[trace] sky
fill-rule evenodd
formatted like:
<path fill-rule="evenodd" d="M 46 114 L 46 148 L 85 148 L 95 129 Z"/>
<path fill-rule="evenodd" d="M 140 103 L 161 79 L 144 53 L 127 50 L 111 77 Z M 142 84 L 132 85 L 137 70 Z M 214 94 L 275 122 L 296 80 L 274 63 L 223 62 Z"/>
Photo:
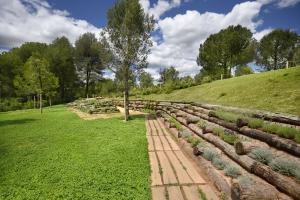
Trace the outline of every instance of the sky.
<path fill-rule="evenodd" d="M 253 34 L 253 37 L 259 40 L 266 34 L 276 28 L 290 29 L 300 34 L 300 0 L 254 0 L 250 1 L 222 0 L 139 0 L 145 12 L 154 16 L 156 22 L 155 31 L 152 35 L 153 46 L 150 54 L 148 58 L 149 65 L 146 71 L 150 72 L 157 80 L 159 70 L 168 67 L 173 66 L 179 71 L 181 76 L 194 75 L 199 72 L 200 68 L 196 63 L 196 59 L 199 52 L 199 45 L 204 42 L 210 34 L 214 34 L 231 25 L 235 25 L 240 24 L 250 29 Z M 73 45 L 75 41 L 82 33 L 91 32 L 99 36 L 102 28 L 106 26 L 106 14 L 108 9 L 114 4 L 115 0 L 0 0 L 0 51 L 6 51 L 14 47 L 19 47 L 22 43 L 32 41 L 38 42 L 51 43 L 56 37 L 67 36 Z"/>

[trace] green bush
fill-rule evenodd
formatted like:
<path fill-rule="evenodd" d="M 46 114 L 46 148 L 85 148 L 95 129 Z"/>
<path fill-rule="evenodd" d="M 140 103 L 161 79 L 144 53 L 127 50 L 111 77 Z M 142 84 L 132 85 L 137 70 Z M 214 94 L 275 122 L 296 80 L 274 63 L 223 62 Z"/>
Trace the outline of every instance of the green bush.
<path fill-rule="evenodd" d="M 224 133 L 220 135 L 221 139 L 227 143 L 233 145 L 239 140 L 239 137 L 236 135 Z"/>
<path fill-rule="evenodd" d="M 207 124 L 204 120 L 200 119 L 197 124 L 199 127 L 203 129 L 206 128 Z"/>
<path fill-rule="evenodd" d="M 209 149 L 205 149 L 203 153 L 203 157 L 207 160 L 212 161 L 215 157 L 219 157 L 218 153 L 214 151 Z"/>
<path fill-rule="evenodd" d="M 300 130 L 298 130 L 295 128 L 279 125 L 280 124 L 265 123 L 262 128 L 263 130 L 264 131 L 270 133 L 275 134 L 281 137 L 289 139 L 293 139 L 295 141 L 299 143 L 299 136 L 297 135 L 300 135 Z"/>
<path fill-rule="evenodd" d="M 169 122 L 176 127 L 177 130 L 179 131 L 183 130 L 182 126 L 176 119 L 172 118 L 170 118 Z"/>
<path fill-rule="evenodd" d="M 270 166 L 273 170 L 278 172 L 284 175 L 291 176 L 295 177 L 295 176 L 299 174 L 300 168 L 295 162 L 283 159 L 277 158 L 278 159 L 274 159 L 270 164 Z"/>
<path fill-rule="evenodd" d="M 218 111 L 214 111 L 214 114 L 219 118 L 224 120 L 228 122 L 236 123 L 236 122 L 238 118 L 242 118 L 245 116 L 243 115 L 234 113 L 221 110 L 216 110 Z"/>
<path fill-rule="evenodd" d="M 271 162 L 273 158 L 272 152 L 270 150 L 261 148 L 258 148 L 253 150 L 249 153 L 249 157 L 250 157 L 262 163 L 267 164 Z"/>
<path fill-rule="evenodd" d="M 213 127 L 212 130 L 213 134 L 217 135 L 218 136 L 222 135 L 223 133 L 224 135 L 224 129 L 217 127 Z"/>
<path fill-rule="evenodd" d="M 226 176 L 233 177 L 231 178 L 236 178 L 241 174 L 240 170 L 236 167 L 231 165 L 227 165 L 225 168 L 224 172 Z"/>
<path fill-rule="evenodd" d="M 222 170 L 224 169 L 227 163 L 225 161 L 218 157 L 214 157 L 212 161 L 212 163 L 217 169 Z"/>

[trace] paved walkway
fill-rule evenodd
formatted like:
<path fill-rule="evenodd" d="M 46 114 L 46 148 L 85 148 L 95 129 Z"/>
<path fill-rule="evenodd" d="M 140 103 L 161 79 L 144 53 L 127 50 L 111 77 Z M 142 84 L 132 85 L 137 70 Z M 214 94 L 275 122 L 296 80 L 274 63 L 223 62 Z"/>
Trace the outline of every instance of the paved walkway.
<path fill-rule="evenodd" d="M 196 167 L 183 153 L 175 141 L 160 120 L 154 119 L 147 119 L 146 122 L 148 146 L 149 155 L 151 167 L 151 177 L 152 199 L 155 200 L 200 200 L 200 190 L 205 194 L 208 200 L 213 199 L 219 199 L 211 188 L 203 179 L 196 169 Z"/>

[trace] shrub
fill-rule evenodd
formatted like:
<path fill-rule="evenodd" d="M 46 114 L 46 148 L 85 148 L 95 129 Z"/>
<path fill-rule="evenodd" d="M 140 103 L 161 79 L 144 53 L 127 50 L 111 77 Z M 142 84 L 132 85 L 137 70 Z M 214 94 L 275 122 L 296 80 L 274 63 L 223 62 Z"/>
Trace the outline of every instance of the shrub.
<path fill-rule="evenodd" d="M 217 169 L 222 170 L 225 168 L 226 164 L 226 162 L 220 158 L 218 157 L 214 157 L 214 160 L 213 158 L 212 163 Z"/>
<path fill-rule="evenodd" d="M 180 133 L 182 138 L 187 138 L 191 136 L 193 134 L 189 131 L 187 130 L 184 130 L 180 131 Z"/>
<path fill-rule="evenodd" d="M 248 123 L 248 127 L 253 128 L 255 129 L 260 128 L 263 126 L 264 122 L 264 121 L 260 119 L 248 118 L 247 117 Z"/>
<path fill-rule="evenodd" d="M 224 129 L 218 127 L 214 127 L 213 126 L 212 131 L 215 135 L 219 136 L 223 134 L 224 134 Z"/>
<path fill-rule="evenodd" d="M 207 200 L 207 198 L 204 192 L 199 188 L 199 192 L 200 198 L 202 200 Z"/>
<path fill-rule="evenodd" d="M 209 149 L 205 149 L 203 153 L 203 157 L 207 160 L 212 161 L 214 158 L 219 156 L 217 152 L 214 151 Z"/>
<path fill-rule="evenodd" d="M 270 163 L 273 158 L 272 152 L 269 150 L 261 148 L 257 148 L 257 149 L 252 150 L 249 154 L 250 157 L 262 163 L 266 164 Z"/>
<path fill-rule="evenodd" d="M 291 176 L 297 176 L 295 175 L 300 172 L 296 172 L 300 170 L 298 165 L 295 162 L 283 159 L 277 158 L 278 159 L 274 159 L 270 164 L 270 167 L 275 171 L 276 171 L 284 175 Z"/>
<path fill-rule="evenodd" d="M 192 147 L 195 147 L 202 141 L 198 138 L 196 138 L 191 135 L 190 134 L 187 138 L 187 142 L 190 143 L 191 143 Z"/>
<path fill-rule="evenodd" d="M 225 168 L 224 173 L 225 171 L 225 175 L 233 178 L 237 178 L 241 173 L 239 169 L 236 167 L 231 165 L 227 165 Z"/>
<path fill-rule="evenodd" d="M 203 129 L 206 128 L 207 124 L 205 121 L 200 119 L 197 124 L 199 127 Z"/>
<path fill-rule="evenodd" d="M 180 130 L 178 131 L 183 130 L 182 125 L 175 119 L 174 118 L 170 118 L 169 122 L 175 126 L 177 130 Z"/>
<path fill-rule="evenodd" d="M 300 131 L 295 128 L 284 126 L 277 124 L 275 124 L 267 123 L 263 125 L 262 130 L 266 132 L 278 135 L 278 136 L 283 137 L 288 139 L 292 139 L 299 143 L 298 135 L 300 134 Z"/>
<path fill-rule="evenodd" d="M 236 135 L 224 133 L 220 135 L 221 139 L 227 143 L 233 145 L 239 140 L 239 137 Z"/>

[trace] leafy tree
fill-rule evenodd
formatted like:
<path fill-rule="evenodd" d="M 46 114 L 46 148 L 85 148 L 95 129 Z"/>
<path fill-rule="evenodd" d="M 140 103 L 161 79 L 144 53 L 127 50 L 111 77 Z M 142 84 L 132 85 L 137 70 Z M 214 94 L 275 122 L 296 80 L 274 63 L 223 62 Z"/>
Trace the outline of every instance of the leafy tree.
<path fill-rule="evenodd" d="M 286 66 L 286 62 L 292 60 L 295 48 L 296 48 L 297 41 L 299 37 L 298 37 L 296 33 L 289 30 L 276 29 L 271 32 L 263 37 L 260 41 L 258 47 L 257 53 L 257 57 L 256 59 L 258 64 L 262 66 L 267 70 L 274 70 L 278 69 L 283 68 Z"/>
<path fill-rule="evenodd" d="M 153 86 L 153 78 L 150 73 L 148 73 L 144 71 L 140 74 L 139 80 L 140 82 L 140 87 L 143 88 L 148 88 Z"/>
<path fill-rule="evenodd" d="M 252 69 L 253 68 L 248 67 L 250 66 L 244 65 L 239 65 L 241 66 L 237 66 L 235 72 L 235 76 L 240 76 L 245 75 L 252 74 L 254 73 Z"/>
<path fill-rule="evenodd" d="M 51 71 L 55 74 L 59 81 L 59 92 L 60 100 L 64 102 L 66 102 L 72 99 L 74 95 L 74 88 L 77 80 L 77 76 L 74 62 L 73 55 L 74 51 L 72 46 L 69 41 L 66 37 L 61 37 L 53 41 L 53 43 L 49 46 L 48 50 L 47 57 L 49 61 Z M 52 92 L 50 96 L 54 96 Z"/>
<path fill-rule="evenodd" d="M 48 61 L 44 58 L 37 54 L 33 54 L 27 61 L 24 66 L 23 76 L 24 78 L 24 84 L 27 84 L 27 87 L 33 92 L 39 94 L 40 106 L 40 111 L 42 114 L 42 95 L 46 93 L 46 94 L 57 89 L 58 85 L 58 80 L 52 72 L 50 72 L 49 65 Z"/>
<path fill-rule="evenodd" d="M 185 88 L 190 87 L 194 85 L 194 79 L 190 76 L 186 76 L 181 78 L 180 79 L 180 86 L 181 88 Z"/>
<path fill-rule="evenodd" d="M 16 51 L 12 51 L 8 52 L 5 52 L 0 55 L 0 98 L 5 97 L 13 97 L 15 94 L 15 88 L 13 82 L 14 78 L 18 73 L 19 72 L 21 67 L 22 67 L 22 62 L 19 57 L 15 52 Z"/>
<path fill-rule="evenodd" d="M 105 69 L 104 62 L 103 54 L 102 50 L 104 50 L 104 46 L 99 42 L 97 40 L 94 34 L 92 33 L 86 33 L 79 37 L 79 38 L 75 43 L 75 53 L 77 69 L 79 70 L 81 78 L 84 80 L 85 84 L 85 96 L 88 97 L 89 92 L 89 88 L 90 82 L 101 78 L 103 71 L 104 67 Z"/>
<path fill-rule="evenodd" d="M 163 85 L 164 84 L 168 82 L 174 83 L 178 81 L 179 79 L 179 72 L 174 68 L 176 67 L 171 66 L 170 68 L 166 68 L 159 72 L 160 76 L 160 81 Z"/>
<path fill-rule="evenodd" d="M 120 78 L 123 83 L 124 95 L 125 121 L 128 121 L 129 111 L 128 105 L 129 103 L 129 81 L 131 76 L 138 70 L 147 66 L 147 56 L 150 51 L 149 47 L 151 46 L 150 34 L 153 30 L 154 24 L 153 18 L 152 18 L 145 14 L 138 0 L 118 0 L 115 4 L 108 12 L 107 16 L 108 18 L 108 24 L 104 34 L 103 35 L 108 41 L 107 43 L 111 51 L 111 64 L 109 68 L 116 73 L 116 78 Z M 105 37 L 106 34 L 109 37 Z"/>
<path fill-rule="evenodd" d="M 250 30 L 244 27 L 239 25 L 235 26 L 230 26 L 227 28 L 222 30 L 218 33 L 210 35 L 204 43 L 200 45 L 198 58 L 197 59 L 197 64 L 203 67 L 203 69 L 213 75 L 219 74 L 224 74 L 224 77 L 231 77 L 231 69 L 238 65 L 245 64 L 249 62 L 253 59 L 254 55 L 254 50 L 255 44 L 252 38 L 252 34 Z"/>
<path fill-rule="evenodd" d="M 96 88 L 96 93 L 101 96 L 111 96 L 113 92 L 114 94 L 116 91 L 116 86 L 113 80 L 109 79 L 106 79 L 102 80 L 103 81 L 97 83 Z"/>

